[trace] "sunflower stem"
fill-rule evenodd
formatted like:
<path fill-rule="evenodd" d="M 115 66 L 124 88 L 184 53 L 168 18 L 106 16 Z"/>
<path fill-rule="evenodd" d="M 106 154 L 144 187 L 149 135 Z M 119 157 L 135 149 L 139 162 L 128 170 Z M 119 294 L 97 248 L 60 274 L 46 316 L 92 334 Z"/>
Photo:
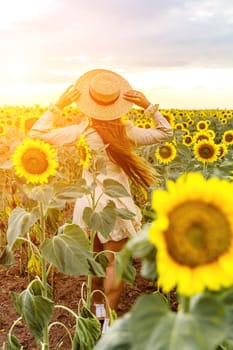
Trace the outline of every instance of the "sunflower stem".
<path fill-rule="evenodd" d="M 47 276 L 46 265 L 46 261 L 41 255 L 41 267 L 42 283 L 43 287 L 42 296 L 46 298 L 47 298 L 48 294 L 47 285 Z M 41 226 L 40 235 L 40 244 L 42 244 L 44 242 L 45 238 L 45 220 L 43 203 L 41 201 L 40 204 L 40 222 Z M 48 331 L 48 327 L 44 327 L 43 330 L 43 337 L 44 349 L 47 350 L 48 350 L 49 336 Z"/>
<path fill-rule="evenodd" d="M 182 296 L 181 298 L 181 302 L 182 308 L 184 313 L 189 313 L 190 309 L 190 298 L 185 296 Z"/>

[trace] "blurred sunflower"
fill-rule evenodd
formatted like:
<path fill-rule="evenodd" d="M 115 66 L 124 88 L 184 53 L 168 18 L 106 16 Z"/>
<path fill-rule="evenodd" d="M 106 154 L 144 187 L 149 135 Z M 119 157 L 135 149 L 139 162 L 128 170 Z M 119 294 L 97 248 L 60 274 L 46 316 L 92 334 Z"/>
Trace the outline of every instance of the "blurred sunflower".
<path fill-rule="evenodd" d="M 30 115 L 28 116 L 24 116 L 20 118 L 20 121 L 19 126 L 20 130 L 26 134 L 30 131 L 32 127 L 38 119 L 40 117 L 32 116 L 34 115 Z"/>
<path fill-rule="evenodd" d="M 174 127 L 175 123 L 175 118 L 173 114 L 171 112 L 167 111 L 163 112 L 162 110 L 163 117 L 164 116 L 171 126 Z"/>
<path fill-rule="evenodd" d="M 143 128 L 150 128 L 154 126 L 154 122 L 151 120 L 144 118 L 142 119 L 137 119 L 134 123 L 135 126 Z"/>
<path fill-rule="evenodd" d="M 206 131 L 197 131 L 199 132 L 195 132 L 193 136 L 193 143 L 196 143 L 203 140 L 208 140 L 212 138 L 212 136 Z"/>
<path fill-rule="evenodd" d="M 233 130 L 227 130 L 223 133 L 222 138 L 222 142 L 228 145 L 229 145 L 233 144 Z"/>
<path fill-rule="evenodd" d="M 85 167 L 83 168 L 87 168 L 91 165 L 90 164 L 92 158 L 91 151 L 86 141 L 86 139 L 84 135 L 81 135 L 77 143 L 77 151 L 79 158 L 79 165 Z"/>
<path fill-rule="evenodd" d="M 174 128 L 178 130 L 182 130 L 186 128 L 183 124 L 182 122 L 177 122 L 174 126 Z"/>
<path fill-rule="evenodd" d="M 0 136 L 4 136 L 6 133 L 6 128 L 4 124 L 2 123 L 0 123 Z"/>
<path fill-rule="evenodd" d="M 218 144 L 219 151 L 218 154 L 218 159 L 220 159 L 224 158 L 224 157 L 228 151 L 228 148 L 226 144 L 222 143 Z"/>
<path fill-rule="evenodd" d="M 192 136 L 187 134 L 188 135 L 183 135 L 182 139 L 182 143 L 187 146 L 191 146 L 193 144 L 193 140 Z"/>
<path fill-rule="evenodd" d="M 176 156 L 177 152 L 176 153 L 176 148 L 173 144 L 169 142 L 166 142 L 162 145 L 157 147 L 155 153 L 155 157 L 160 163 L 167 164 L 174 160 Z"/>
<path fill-rule="evenodd" d="M 189 173 L 180 176 L 175 182 L 171 181 L 167 181 L 167 190 L 155 190 L 152 194 L 152 206 L 158 216 L 151 226 L 148 233 L 150 241 L 156 246 L 157 250 L 156 260 L 159 279 L 159 284 L 165 292 L 170 292 L 175 286 L 182 295 L 189 296 L 199 293 L 206 289 L 216 290 L 233 285 L 233 199 L 232 195 L 233 187 L 233 183 L 217 178 L 211 178 L 207 180 L 199 173 Z"/>
<path fill-rule="evenodd" d="M 209 125 L 210 125 L 210 121 L 207 119 L 205 120 L 201 120 L 197 122 L 196 126 L 197 130 L 201 131 L 202 130 L 207 130 Z"/>
<path fill-rule="evenodd" d="M 219 120 L 222 125 L 226 125 L 228 122 L 228 118 L 226 117 L 224 118 L 220 118 Z"/>
<path fill-rule="evenodd" d="M 5 118 L 4 122 L 7 127 L 14 127 L 15 125 L 15 119 L 14 121 L 13 117 L 9 117 L 9 116 Z"/>
<path fill-rule="evenodd" d="M 220 151 L 218 147 L 219 146 L 215 144 L 213 140 L 203 140 L 194 144 L 193 149 L 194 154 L 196 159 L 201 162 L 204 163 L 208 162 L 209 163 L 215 162 L 218 158 L 218 155 Z"/>
<path fill-rule="evenodd" d="M 213 140 L 216 136 L 216 134 L 214 130 L 210 129 L 206 130 L 206 132 Z"/>
<path fill-rule="evenodd" d="M 41 140 L 37 139 L 25 139 L 23 143 L 17 146 L 13 155 L 12 156 L 12 160 L 16 175 L 24 177 L 27 183 L 40 184 L 47 183 L 49 176 L 55 175 L 59 164 L 55 159 L 56 158 L 56 154 L 55 150 L 51 146 L 51 145 Z"/>

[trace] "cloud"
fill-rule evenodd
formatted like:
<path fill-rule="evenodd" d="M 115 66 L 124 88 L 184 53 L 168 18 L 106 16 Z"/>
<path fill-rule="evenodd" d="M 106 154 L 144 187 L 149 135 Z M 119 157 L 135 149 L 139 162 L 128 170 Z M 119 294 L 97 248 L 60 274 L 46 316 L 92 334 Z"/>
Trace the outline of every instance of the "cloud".
<path fill-rule="evenodd" d="M 233 48 L 232 44 L 233 28 L 233 5 L 231 0 L 166 0 L 162 1 L 156 0 L 87 0 L 83 1 L 79 0 L 21 0 L 17 8 L 16 15 L 11 11 L 14 5 L 18 4 L 18 0 L 8 0 L 8 7 L 2 13 L 1 18 L 6 20 L 0 26 L 1 54 L 0 63 L 0 82 L 8 80 L 7 72 L 4 68 L 20 56 L 21 61 L 29 62 L 31 67 L 31 74 L 27 77 L 27 81 L 37 81 L 41 82 L 54 81 L 65 81 L 71 76 L 75 76 L 80 71 L 94 67 L 105 67 L 130 71 L 150 70 L 167 67 L 233 67 Z"/>

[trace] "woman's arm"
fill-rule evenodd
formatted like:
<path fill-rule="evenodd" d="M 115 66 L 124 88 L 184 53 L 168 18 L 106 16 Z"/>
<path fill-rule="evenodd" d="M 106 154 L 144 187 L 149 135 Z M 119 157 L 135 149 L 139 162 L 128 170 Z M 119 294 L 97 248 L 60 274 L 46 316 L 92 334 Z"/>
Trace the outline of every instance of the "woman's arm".
<path fill-rule="evenodd" d="M 87 118 L 86 118 L 80 123 L 76 125 L 72 125 L 66 126 L 62 128 L 55 128 L 54 126 L 56 119 L 61 118 L 62 114 L 62 109 L 69 105 L 79 98 L 80 92 L 71 84 L 59 98 L 55 105 L 51 104 L 48 110 L 44 114 L 33 126 L 29 134 L 30 138 L 38 138 L 55 145 L 70 144 L 75 143 L 87 126 L 89 122 Z"/>
<path fill-rule="evenodd" d="M 132 102 L 138 106 L 145 109 L 145 114 L 153 119 L 154 123 L 154 127 L 146 129 L 137 127 L 133 125 L 132 121 L 126 121 L 126 129 L 128 137 L 132 141 L 135 146 L 146 145 L 154 144 L 162 142 L 172 138 L 173 134 L 173 130 L 171 126 L 165 117 L 160 113 L 158 109 L 159 105 L 158 104 L 154 105 L 150 102 L 142 92 L 134 90 L 129 90 L 124 94 L 124 98 L 129 101 Z"/>

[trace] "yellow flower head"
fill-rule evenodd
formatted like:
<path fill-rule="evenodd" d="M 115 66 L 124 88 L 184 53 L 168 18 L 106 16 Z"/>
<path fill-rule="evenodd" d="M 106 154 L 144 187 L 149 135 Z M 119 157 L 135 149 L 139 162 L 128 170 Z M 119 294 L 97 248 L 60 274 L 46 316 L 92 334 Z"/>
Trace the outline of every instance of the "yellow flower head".
<path fill-rule="evenodd" d="M 155 190 L 152 194 L 152 206 L 157 214 L 157 219 L 153 222 L 149 231 L 149 239 L 157 247 L 157 266 L 159 277 L 159 283 L 166 293 L 176 287 L 179 293 L 183 295 L 190 296 L 203 291 L 207 288 L 211 290 L 219 290 L 223 287 L 233 286 L 233 184 L 225 180 L 215 178 L 211 178 L 207 180 L 199 173 L 189 173 L 181 176 L 174 182 L 170 180 L 167 183 L 167 190 Z"/>
<path fill-rule="evenodd" d="M 232 145 L 233 143 L 233 130 L 227 130 L 223 133 L 222 138 L 222 142 L 228 145 Z"/>
<path fill-rule="evenodd" d="M 40 184 L 47 183 L 49 176 L 52 176 L 56 174 L 58 166 L 58 162 L 55 160 L 56 154 L 55 150 L 51 146 L 51 145 L 41 140 L 37 139 L 25 139 L 23 143 L 17 146 L 13 155 L 12 156 L 12 160 L 16 175 L 24 177 L 27 183 Z"/>
<path fill-rule="evenodd" d="M 218 159 L 223 159 L 227 152 L 228 152 L 228 148 L 226 144 L 222 143 L 221 143 L 219 144 L 218 145 L 219 152 L 218 155 Z"/>
<path fill-rule="evenodd" d="M 79 165 L 84 166 L 82 167 L 87 168 L 91 165 L 90 164 L 92 157 L 90 149 L 87 143 L 86 144 L 86 139 L 84 135 L 81 135 L 77 143 L 77 151 L 79 158 Z"/>
<path fill-rule="evenodd" d="M 198 121 L 196 126 L 197 130 L 201 131 L 206 130 L 207 130 L 210 123 L 211 122 L 207 119 L 208 120 L 202 120 Z"/>
<path fill-rule="evenodd" d="M 215 144 L 213 140 L 203 140 L 194 144 L 193 149 L 195 157 L 197 160 L 203 163 L 212 163 L 218 160 L 218 156 L 220 152 L 220 150 L 217 144 Z"/>
<path fill-rule="evenodd" d="M 193 139 L 191 135 L 187 134 L 188 135 L 184 135 L 182 138 L 182 143 L 187 146 L 191 146 L 193 143 Z"/>
<path fill-rule="evenodd" d="M 22 116 L 20 119 L 20 126 L 19 126 L 22 131 L 23 132 L 27 134 L 31 129 L 34 124 L 38 119 L 39 117 L 31 115 L 27 116 Z"/>
<path fill-rule="evenodd" d="M 0 136 L 2 136 L 6 135 L 6 128 L 4 124 L 2 123 L 0 123 Z"/>
<path fill-rule="evenodd" d="M 157 148 L 155 152 L 155 156 L 158 161 L 164 164 L 167 164 L 174 160 L 176 156 L 177 152 L 176 153 L 176 148 L 173 144 L 169 142 L 165 142 L 164 144 L 158 147 Z"/>

